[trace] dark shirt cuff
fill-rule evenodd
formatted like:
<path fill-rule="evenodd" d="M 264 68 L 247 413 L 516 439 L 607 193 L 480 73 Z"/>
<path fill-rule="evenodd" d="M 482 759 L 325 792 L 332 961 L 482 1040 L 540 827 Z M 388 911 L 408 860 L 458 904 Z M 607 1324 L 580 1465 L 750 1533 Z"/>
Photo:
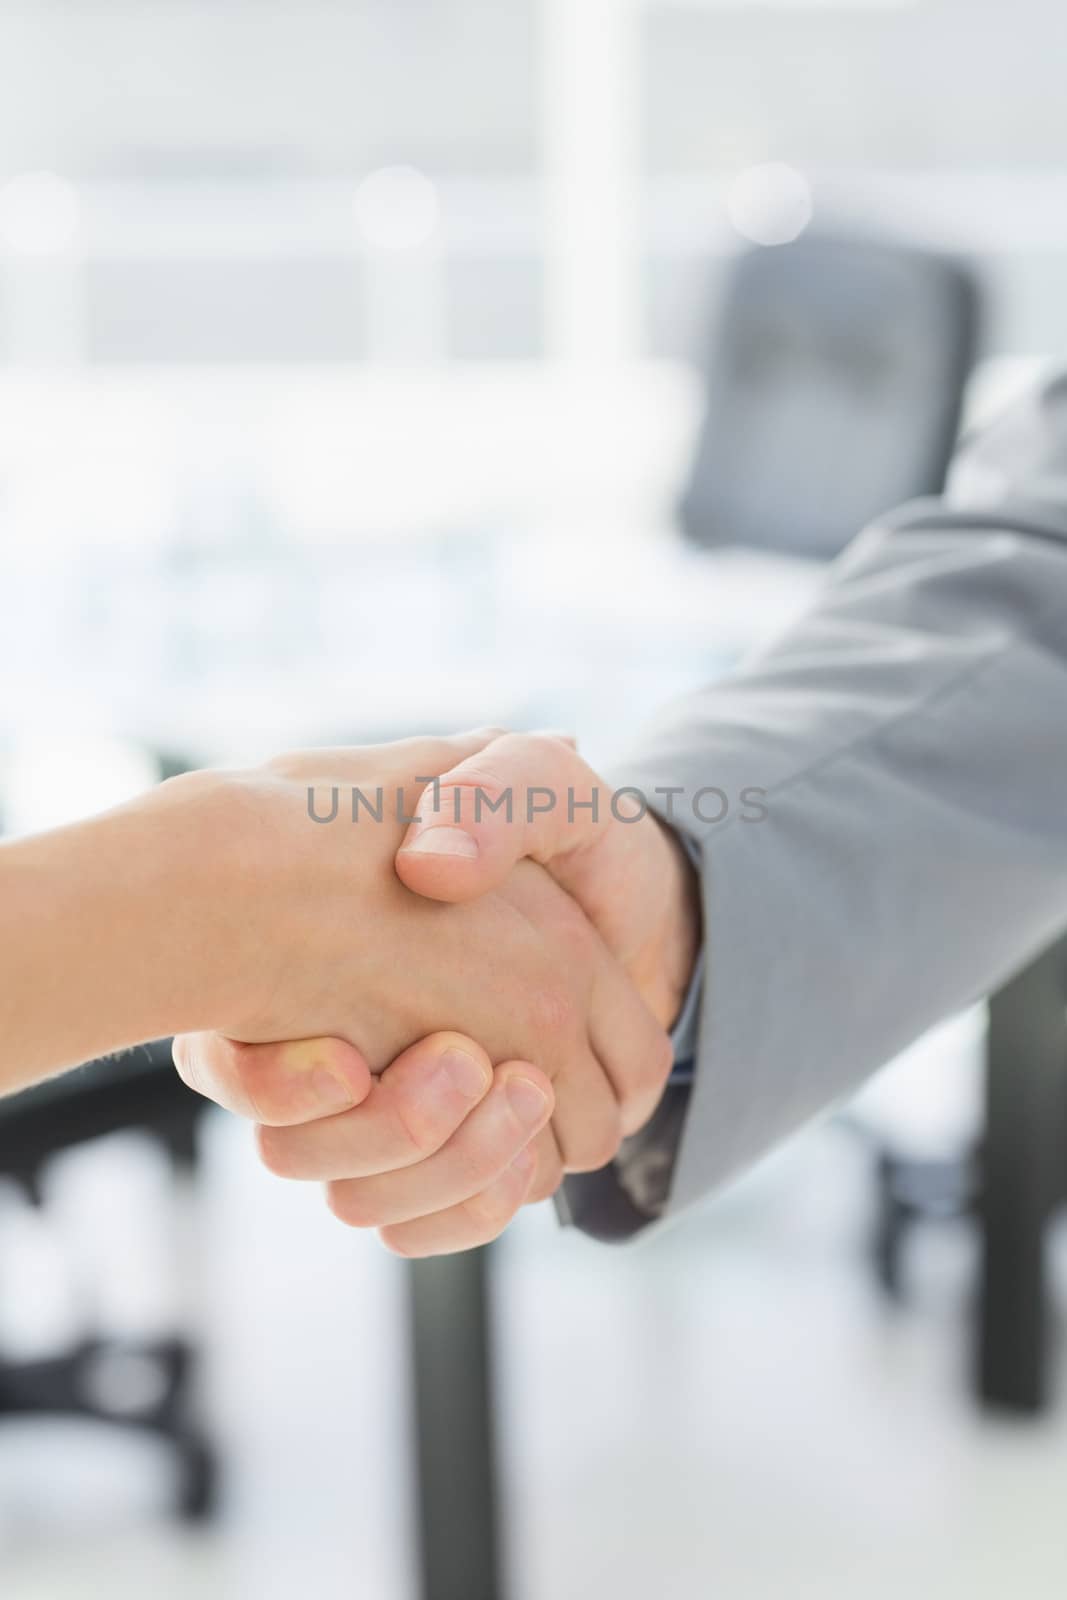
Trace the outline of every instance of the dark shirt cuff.
<path fill-rule="evenodd" d="M 693 1063 L 679 1063 L 659 1105 L 646 1127 L 627 1141 L 615 1162 L 598 1172 L 567 1176 L 557 1198 L 557 1210 L 561 1219 L 602 1242 L 618 1242 L 632 1237 L 660 1217 L 667 1205 L 677 1155 L 689 1099 Z"/>

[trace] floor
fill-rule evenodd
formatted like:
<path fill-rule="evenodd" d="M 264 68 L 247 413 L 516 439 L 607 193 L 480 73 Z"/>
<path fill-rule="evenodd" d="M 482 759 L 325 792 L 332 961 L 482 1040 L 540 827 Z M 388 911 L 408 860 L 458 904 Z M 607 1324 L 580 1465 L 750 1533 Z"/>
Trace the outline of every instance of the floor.
<path fill-rule="evenodd" d="M 966 1316 L 973 1278 L 973 1240 L 956 1224 L 925 1233 L 911 1253 L 909 1305 L 890 1311 L 871 1284 L 862 1254 L 869 1196 L 865 1153 L 845 1128 L 829 1125 L 808 1134 L 713 1207 L 646 1246 L 614 1252 L 559 1232 L 547 1208 L 529 1215 L 496 1256 L 495 1291 L 510 1588 L 513 1600 L 668 1600 L 897 1599 L 901 1597 L 1060 1600 L 1067 1591 L 1063 1498 L 1067 1461 L 1067 1372 L 1058 1411 L 1038 1424 L 981 1419 L 966 1392 Z M 6 1600 L 144 1599 L 269 1600 L 295 1594 L 321 1600 L 414 1600 L 402 1265 L 328 1219 L 314 1190 L 284 1185 L 256 1169 L 246 1131 L 220 1116 L 208 1130 L 203 1190 L 167 1236 L 182 1288 L 181 1309 L 209 1330 L 208 1394 L 228 1466 L 224 1515 L 209 1534 L 182 1533 L 166 1516 L 167 1468 L 152 1446 L 72 1426 L 6 1426 L 0 1433 L 0 1595 Z M 172 1313 L 158 1242 L 169 1218 L 159 1174 L 145 1151 L 119 1139 L 58 1173 L 50 1203 L 68 1256 L 82 1263 L 77 1295 L 49 1233 L 10 1203 L 0 1204 L 4 1312 L 0 1333 L 9 1347 L 37 1348 L 86 1315 L 138 1329 Z M 1054 1261 L 1067 1300 L 1067 1237 Z"/>

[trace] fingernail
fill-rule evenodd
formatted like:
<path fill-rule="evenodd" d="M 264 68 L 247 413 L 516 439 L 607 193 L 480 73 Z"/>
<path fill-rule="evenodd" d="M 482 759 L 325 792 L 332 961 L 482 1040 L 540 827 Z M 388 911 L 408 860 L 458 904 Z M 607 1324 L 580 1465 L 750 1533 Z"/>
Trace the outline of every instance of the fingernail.
<path fill-rule="evenodd" d="M 405 853 L 423 853 L 472 859 L 478 855 L 478 843 L 473 837 L 461 829 L 444 826 L 426 828 L 416 835 L 412 841 L 402 846 Z"/>
<path fill-rule="evenodd" d="M 439 1065 L 454 1090 L 470 1101 L 479 1100 L 488 1086 L 489 1076 L 483 1064 L 466 1052 L 451 1047 L 443 1053 Z"/>
<path fill-rule="evenodd" d="M 522 1077 L 514 1077 L 509 1079 L 506 1090 L 511 1107 L 519 1122 L 525 1129 L 535 1129 L 542 1123 L 548 1110 L 549 1103 L 547 1097 L 539 1086 L 530 1080 Z"/>
<path fill-rule="evenodd" d="M 351 1108 L 355 1103 L 355 1098 L 349 1085 L 325 1066 L 317 1065 L 311 1070 L 310 1081 L 311 1091 L 316 1104 L 325 1113 L 334 1113 Z"/>

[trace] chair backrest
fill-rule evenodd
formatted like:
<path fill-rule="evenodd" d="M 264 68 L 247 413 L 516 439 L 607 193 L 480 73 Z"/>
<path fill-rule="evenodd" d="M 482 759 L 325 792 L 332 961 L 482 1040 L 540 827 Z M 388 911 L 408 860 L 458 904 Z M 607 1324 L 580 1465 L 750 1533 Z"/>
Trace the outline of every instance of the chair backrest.
<path fill-rule="evenodd" d="M 975 276 L 958 262 L 911 247 L 875 239 L 806 235 L 790 245 L 748 251 L 733 266 L 707 370 L 707 405 L 695 459 L 680 508 L 684 531 L 697 544 L 751 545 L 811 556 L 834 556 L 872 517 L 903 501 L 941 490 L 955 440 L 963 392 L 977 350 L 980 298 Z"/>

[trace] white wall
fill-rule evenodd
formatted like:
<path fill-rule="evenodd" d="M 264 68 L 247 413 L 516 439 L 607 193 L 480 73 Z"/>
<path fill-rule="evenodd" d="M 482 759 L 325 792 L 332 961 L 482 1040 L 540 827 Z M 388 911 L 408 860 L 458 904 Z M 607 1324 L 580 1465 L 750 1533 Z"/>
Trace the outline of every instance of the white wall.
<path fill-rule="evenodd" d="M 111 175 L 143 171 L 287 170 L 332 173 L 403 159 L 445 170 L 512 170 L 532 162 L 534 86 L 528 66 L 533 49 L 534 0 L 204 0 L 165 0 L 104 4 L 86 0 L 8 0 L 0 6 L 0 175 L 27 167 L 56 166 L 72 174 Z"/>

